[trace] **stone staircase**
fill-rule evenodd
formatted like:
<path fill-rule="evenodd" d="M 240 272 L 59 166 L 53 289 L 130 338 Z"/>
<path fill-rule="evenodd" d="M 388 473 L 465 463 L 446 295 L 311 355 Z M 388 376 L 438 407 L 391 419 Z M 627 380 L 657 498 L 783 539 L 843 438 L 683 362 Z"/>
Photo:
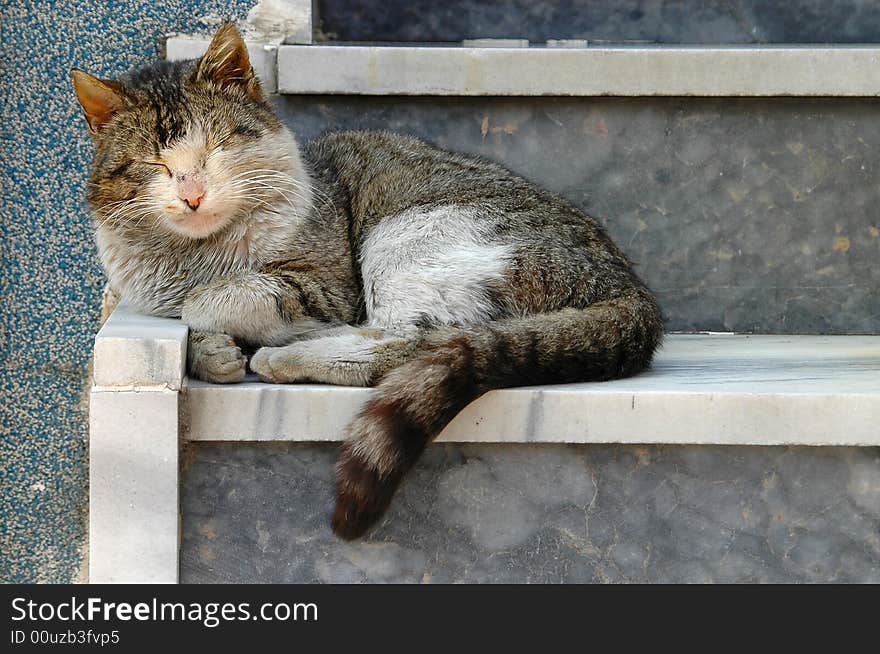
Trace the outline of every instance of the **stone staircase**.
<path fill-rule="evenodd" d="M 880 222 L 877 218 L 880 129 L 875 97 L 880 93 L 880 46 L 677 46 L 564 43 L 375 44 L 361 45 L 285 43 L 253 40 L 251 57 L 281 116 L 304 141 L 326 129 L 365 128 L 410 132 L 445 147 L 489 157 L 571 199 L 602 221 L 659 297 L 671 333 L 652 371 L 623 381 L 495 391 L 473 403 L 452 423 L 407 479 L 383 522 L 361 542 L 341 543 L 329 531 L 335 443 L 369 390 L 306 385 L 272 386 L 253 382 L 223 388 L 188 380 L 184 373 L 186 328 L 174 321 L 142 317 L 118 308 L 97 337 L 92 398 L 90 566 L 92 581 L 245 582 L 701 582 L 880 581 L 880 267 Z M 197 57 L 208 41 L 175 35 L 166 44 L 170 58 Z"/>

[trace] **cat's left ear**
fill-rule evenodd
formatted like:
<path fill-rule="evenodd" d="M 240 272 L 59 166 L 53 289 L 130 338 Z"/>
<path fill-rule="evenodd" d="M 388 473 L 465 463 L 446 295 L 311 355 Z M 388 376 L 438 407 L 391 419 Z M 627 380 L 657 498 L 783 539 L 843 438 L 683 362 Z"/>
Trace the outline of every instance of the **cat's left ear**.
<path fill-rule="evenodd" d="M 209 81 L 223 88 L 238 86 L 254 99 L 260 101 L 264 100 L 261 88 L 251 66 L 245 44 L 238 30 L 233 23 L 227 22 L 218 29 L 206 52 L 199 61 L 195 75 L 196 80 Z"/>

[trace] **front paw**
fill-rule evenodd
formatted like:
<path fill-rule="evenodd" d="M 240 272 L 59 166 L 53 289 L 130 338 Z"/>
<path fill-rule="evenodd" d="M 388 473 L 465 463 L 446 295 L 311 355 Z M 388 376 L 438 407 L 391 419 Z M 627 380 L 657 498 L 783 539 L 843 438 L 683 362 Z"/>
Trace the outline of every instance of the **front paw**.
<path fill-rule="evenodd" d="M 288 383 L 300 380 L 305 377 L 305 372 L 302 366 L 298 364 L 297 358 L 290 347 L 262 347 L 250 358 L 250 369 L 259 376 L 262 381 L 274 383 Z"/>
<path fill-rule="evenodd" d="M 246 358 L 233 339 L 226 334 L 197 332 L 193 332 L 190 337 L 188 353 L 188 362 L 190 375 L 203 381 L 214 383 L 234 383 L 244 381 L 246 370 Z"/>

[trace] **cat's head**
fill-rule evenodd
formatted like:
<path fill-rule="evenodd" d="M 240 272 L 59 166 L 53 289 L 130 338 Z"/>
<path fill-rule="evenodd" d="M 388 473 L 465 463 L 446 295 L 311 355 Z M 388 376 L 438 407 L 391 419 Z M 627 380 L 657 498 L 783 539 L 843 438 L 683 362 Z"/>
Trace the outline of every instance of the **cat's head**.
<path fill-rule="evenodd" d="M 286 204 L 303 204 L 308 195 L 295 141 L 273 113 L 252 70 L 245 45 L 237 29 L 230 22 L 219 29 L 204 56 L 200 60 L 174 63 L 161 62 L 137 71 L 120 80 L 102 80 L 78 70 L 72 70 L 74 88 L 96 146 L 87 195 L 98 224 L 134 232 L 160 230 L 194 240 L 208 237 L 262 208 L 276 209 Z"/>

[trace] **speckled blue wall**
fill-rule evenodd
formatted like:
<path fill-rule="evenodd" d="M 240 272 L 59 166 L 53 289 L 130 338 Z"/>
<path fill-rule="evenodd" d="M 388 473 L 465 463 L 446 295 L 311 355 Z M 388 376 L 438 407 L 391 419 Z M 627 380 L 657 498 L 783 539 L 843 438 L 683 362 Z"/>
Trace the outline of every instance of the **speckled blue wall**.
<path fill-rule="evenodd" d="M 5 369 L 0 377 L 2 433 L 0 440 L 0 581 L 68 581 L 77 577 L 84 542 L 87 487 L 87 411 L 84 395 L 84 381 L 103 282 L 83 201 L 85 172 L 92 151 L 67 73 L 73 65 L 108 77 L 158 57 L 164 32 L 211 29 L 220 16 L 241 18 L 252 3 L 246 0 L 90 1 L 69 2 L 7 0 L 0 4 L 2 63 L 0 67 L 0 96 L 2 100 L 2 204 L 0 210 L 2 253 L 0 341 Z"/>

